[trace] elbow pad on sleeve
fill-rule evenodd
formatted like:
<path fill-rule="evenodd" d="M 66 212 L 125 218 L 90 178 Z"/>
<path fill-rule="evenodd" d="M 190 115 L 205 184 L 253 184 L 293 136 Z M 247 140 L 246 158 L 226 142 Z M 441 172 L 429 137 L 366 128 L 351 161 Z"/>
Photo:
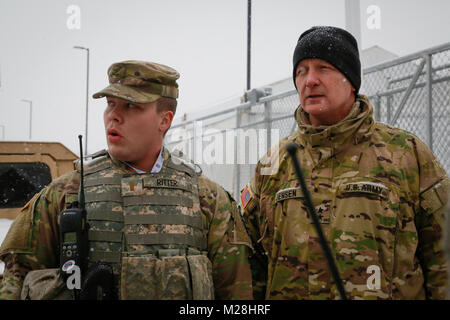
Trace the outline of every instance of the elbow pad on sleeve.
<path fill-rule="evenodd" d="M 422 209 L 427 213 L 433 213 L 439 210 L 446 205 L 448 200 L 450 188 L 450 182 L 449 178 L 445 178 L 421 194 L 422 199 L 421 204 Z"/>

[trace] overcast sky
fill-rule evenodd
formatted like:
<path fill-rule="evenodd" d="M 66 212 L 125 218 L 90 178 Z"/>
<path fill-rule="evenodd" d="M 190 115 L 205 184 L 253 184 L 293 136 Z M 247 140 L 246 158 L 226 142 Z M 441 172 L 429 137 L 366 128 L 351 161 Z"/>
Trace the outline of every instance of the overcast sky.
<path fill-rule="evenodd" d="M 106 99 L 94 100 L 91 95 L 107 85 L 106 69 L 114 62 L 130 59 L 148 60 L 172 66 L 180 72 L 180 94 L 177 115 L 201 110 L 232 97 L 242 96 L 246 86 L 247 0 L 241 0 L 130 0 L 126 1 L 98 0 L 83 1 L 71 0 L 0 0 L 0 125 L 5 126 L 5 140 L 27 141 L 29 136 L 29 104 L 20 100 L 24 99 L 33 100 L 32 141 L 60 141 L 78 154 L 78 134 L 84 134 L 86 97 L 86 51 L 72 48 L 76 45 L 90 48 L 89 110 L 89 153 L 106 147 L 102 116 Z M 292 53 L 299 35 L 313 25 L 333 25 L 345 28 L 345 0 L 319 0 L 313 1 L 295 0 L 253 0 L 252 19 L 252 87 L 262 86 L 289 77 L 292 72 Z M 445 43 L 450 41 L 450 0 L 361 0 L 361 49 L 378 45 L 400 56 Z M 380 9 L 380 29 L 368 29 L 367 22 L 370 17 L 366 10 L 373 4 Z M 79 15 L 68 10 L 72 5 L 79 9 Z"/>

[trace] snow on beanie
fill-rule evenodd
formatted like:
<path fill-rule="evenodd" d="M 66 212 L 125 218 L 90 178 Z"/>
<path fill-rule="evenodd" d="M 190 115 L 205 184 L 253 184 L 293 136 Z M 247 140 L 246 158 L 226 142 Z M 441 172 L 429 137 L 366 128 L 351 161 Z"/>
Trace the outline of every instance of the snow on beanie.
<path fill-rule="evenodd" d="M 329 26 L 315 26 L 304 32 L 300 36 L 293 54 L 293 78 L 295 87 L 296 70 L 299 63 L 304 59 L 317 58 L 328 62 L 342 72 L 355 88 L 355 95 L 359 91 L 361 83 L 361 67 L 357 43 L 356 39 L 348 32 L 340 28 Z"/>

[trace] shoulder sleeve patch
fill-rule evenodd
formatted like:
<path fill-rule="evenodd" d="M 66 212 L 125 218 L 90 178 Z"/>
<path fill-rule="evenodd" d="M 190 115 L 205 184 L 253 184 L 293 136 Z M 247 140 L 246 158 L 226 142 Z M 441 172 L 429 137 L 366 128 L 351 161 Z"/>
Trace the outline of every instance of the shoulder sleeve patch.
<path fill-rule="evenodd" d="M 241 203 L 243 207 L 243 209 L 246 209 L 247 206 L 253 198 L 253 195 L 248 184 L 247 183 L 245 187 L 242 191 L 240 197 Z"/>

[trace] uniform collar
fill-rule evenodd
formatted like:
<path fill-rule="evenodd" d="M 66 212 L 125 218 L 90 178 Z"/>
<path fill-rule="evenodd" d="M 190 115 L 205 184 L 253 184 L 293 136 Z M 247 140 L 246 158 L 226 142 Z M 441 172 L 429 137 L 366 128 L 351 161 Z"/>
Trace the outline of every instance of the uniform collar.
<path fill-rule="evenodd" d="M 164 156 L 167 152 L 165 148 L 162 146 L 157 159 L 154 164 L 151 171 L 150 172 L 151 174 L 155 173 L 159 173 L 161 171 L 165 157 Z M 118 166 L 123 168 L 129 171 L 131 170 L 139 174 L 143 174 L 148 172 L 135 168 L 128 163 L 127 162 L 114 159 L 110 156 L 113 162 L 115 162 Z"/>
<path fill-rule="evenodd" d="M 356 144 L 370 137 L 374 121 L 373 116 L 373 107 L 367 97 L 359 94 L 349 113 L 343 120 L 336 124 L 329 126 L 312 126 L 309 121 L 309 117 L 300 104 L 295 113 L 295 118 L 298 125 L 297 138 L 298 142 L 315 147 L 326 146 L 331 147 L 350 142 Z"/>

